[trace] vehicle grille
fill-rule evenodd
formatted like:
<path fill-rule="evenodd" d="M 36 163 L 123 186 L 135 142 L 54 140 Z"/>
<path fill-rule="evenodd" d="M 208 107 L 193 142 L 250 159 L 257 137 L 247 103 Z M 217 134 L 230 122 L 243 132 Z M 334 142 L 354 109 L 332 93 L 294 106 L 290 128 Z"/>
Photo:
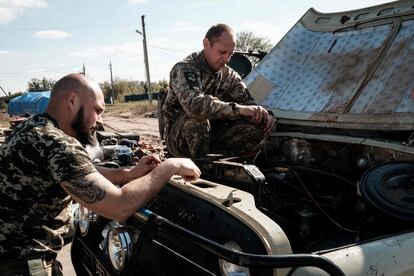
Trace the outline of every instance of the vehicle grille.
<path fill-rule="evenodd" d="M 155 199 L 146 205 L 146 208 L 155 213 L 171 221 L 176 224 L 185 228 L 189 230 L 196 231 L 200 223 L 200 218 L 190 210 L 180 207 L 173 203 L 159 197 L 156 197 Z"/>

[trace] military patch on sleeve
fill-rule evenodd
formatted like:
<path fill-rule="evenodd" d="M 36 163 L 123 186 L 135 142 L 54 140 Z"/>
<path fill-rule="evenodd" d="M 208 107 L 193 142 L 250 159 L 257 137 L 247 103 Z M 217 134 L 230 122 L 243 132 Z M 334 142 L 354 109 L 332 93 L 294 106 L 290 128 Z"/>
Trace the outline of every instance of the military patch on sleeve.
<path fill-rule="evenodd" d="M 198 75 L 196 72 L 184 72 L 184 75 L 187 81 L 188 85 L 190 89 L 199 88 L 199 84 Z"/>

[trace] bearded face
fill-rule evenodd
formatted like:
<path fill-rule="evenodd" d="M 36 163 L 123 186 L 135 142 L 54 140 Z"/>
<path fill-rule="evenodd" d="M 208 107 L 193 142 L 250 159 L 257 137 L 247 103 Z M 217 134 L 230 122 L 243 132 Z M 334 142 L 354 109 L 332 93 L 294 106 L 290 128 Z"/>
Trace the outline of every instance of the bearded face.
<path fill-rule="evenodd" d="M 88 145 L 95 146 L 97 143 L 96 134 L 95 136 L 96 131 L 96 127 L 94 126 L 88 126 L 86 120 L 84 112 L 84 107 L 82 106 L 77 113 L 71 125 L 72 129 L 75 130 L 77 140 L 84 145 Z"/>

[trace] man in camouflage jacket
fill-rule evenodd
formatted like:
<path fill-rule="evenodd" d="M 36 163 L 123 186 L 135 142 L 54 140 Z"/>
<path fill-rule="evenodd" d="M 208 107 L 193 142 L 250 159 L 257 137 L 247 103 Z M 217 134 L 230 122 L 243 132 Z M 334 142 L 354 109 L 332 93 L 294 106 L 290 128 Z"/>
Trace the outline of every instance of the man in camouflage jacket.
<path fill-rule="evenodd" d="M 105 106 L 102 92 L 98 85 L 90 81 L 80 74 L 71 74 L 58 81 L 53 88 L 46 113 L 34 116 L 19 124 L 0 148 L 0 275 L 60 275 L 59 263 L 55 260 L 56 254 L 64 244 L 62 236 L 68 231 L 69 216 L 68 207 L 72 198 L 85 207 L 112 220 L 124 221 L 161 189 L 172 175 L 178 174 L 188 179 L 196 179 L 201 173 L 190 159 L 172 158 L 160 163 L 159 159 L 151 156 L 143 157 L 135 167 L 114 169 L 94 167 L 83 145 L 95 143 L 95 132 L 98 122 L 102 122 L 102 115 Z"/>
<path fill-rule="evenodd" d="M 208 153 L 217 153 L 236 154 L 253 150 L 266 134 L 270 133 L 274 126 L 275 120 L 263 107 L 258 106 L 249 94 L 244 83 L 238 74 L 226 65 L 230 59 L 236 44 L 236 37 L 232 29 L 224 24 L 218 24 L 209 29 L 203 41 L 204 49 L 200 52 L 192 54 L 174 66 L 170 73 L 170 81 L 167 95 L 162 107 L 161 116 L 165 126 L 161 131 L 169 152 L 176 156 L 182 156 L 194 158 L 202 156 Z"/>

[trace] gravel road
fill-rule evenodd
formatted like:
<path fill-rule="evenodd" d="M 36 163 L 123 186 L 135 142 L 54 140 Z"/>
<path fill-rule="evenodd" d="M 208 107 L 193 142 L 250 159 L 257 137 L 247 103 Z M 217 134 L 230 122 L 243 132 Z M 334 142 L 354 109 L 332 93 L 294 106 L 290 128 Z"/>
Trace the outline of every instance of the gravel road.
<path fill-rule="evenodd" d="M 104 114 L 104 126 L 106 130 L 117 132 L 133 132 L 139 134 L 142 141 L 147 142 L 153 142 L 157 144 L 161 142 L 158 126 L 158 119 L 153 117 L 151 113 L 141 116 L 132 116 L 126 115 L 118 116 L 111 114 Z"/>

